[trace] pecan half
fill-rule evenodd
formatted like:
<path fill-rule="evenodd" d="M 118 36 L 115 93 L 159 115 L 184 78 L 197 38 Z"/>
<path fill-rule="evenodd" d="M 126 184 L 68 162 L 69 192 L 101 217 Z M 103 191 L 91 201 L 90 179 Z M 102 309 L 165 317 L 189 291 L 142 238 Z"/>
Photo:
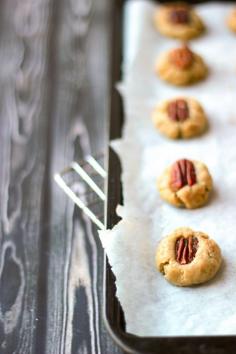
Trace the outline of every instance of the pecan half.
<path fill-rule="evenodd" d="M 170 52 L 170 61 L 177 67 L 182 70 L 188 69 L 192 65 L 193 61 L 194 58 L 193 53 L 188 47 L 189 46 L 184 45 L 184 46 L 175 49 Z"/>
<path fill-rule="evenodd" d="M 190 160 L 184 159 L 175 162 L 172 167 L 171 172 L 170 179 L 170 183 L 171 189 L 175 192 L 177 191 L 186 185 L 192 186 L 193 185 L 197 182 L 196 177 L 195 168 L 193 164 Z"/>
<path fill-rule="evenodd" d="M 170 22 L 174 24 L 188 24 L 190 21 L 190 13 L 189 8 L 185 7 L 175 7 L 170 10 L 169 17 Z"/>
<path fill-rule="evenodd" d="M 188 105 L 186 101 L 182 99 L 177 99 L 177 100 L 170 102 L 167 107 L 167 110 L 169 118 L 173 120 L 173 121 L 182 122 L 186 120 L 189 116 L 189 110 Z"/>
<path fill-rule="evenodd" d="M 191 236 L 187 238 L 181 237 L 176 241 L 175 249 L 176 261 L 182 265 L 184 265 L 192 262 L 196 254 L 198 247 L 198 239 L 195 237 Z"/>

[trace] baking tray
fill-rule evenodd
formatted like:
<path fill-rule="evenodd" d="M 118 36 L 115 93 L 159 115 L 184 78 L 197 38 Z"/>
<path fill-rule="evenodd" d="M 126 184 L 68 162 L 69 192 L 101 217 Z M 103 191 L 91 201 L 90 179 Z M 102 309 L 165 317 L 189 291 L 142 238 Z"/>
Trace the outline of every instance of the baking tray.
<path fill-rule="evenodd" d="M 124 315 L 120 304 L 116 296 L 115 277 L 108 262 L 107 258 L 105 255 L 104 270 L 104 315 L 105 323 L 110 334 L 120 347 L 127 353 L 170 354 L 236 354 L 236 336 L 190 336 L 168 337 L 141 337 L 130 334 L 126 332 Z M 123 122 L 123 109 L 121 97 L 115 88 L 115 84 L 121 80 L 122 53 L 123 13 L 124 3 L 130 0 L 113 0 L 111 17 L 112 21 L 112 61 L 111 84 L 111 99 L 110 120 L 109 139 L 112 140 L 121 137 L 122 126 Z M 105 206 L 105 213 L 106 217 L 105 224 L 108 229 L 112 228 L 120 220 L 116 213 L 116 208 L 118 204 L 122 204 L 121 168 L 119 159 L 112 149 L 108 147 L 108 169 L 107 192 L 107 202 Z M 199 3 L 205 1 L 184 1 L 190 3 Z M 158 1 L 163 3 L 168 1 Z"/>

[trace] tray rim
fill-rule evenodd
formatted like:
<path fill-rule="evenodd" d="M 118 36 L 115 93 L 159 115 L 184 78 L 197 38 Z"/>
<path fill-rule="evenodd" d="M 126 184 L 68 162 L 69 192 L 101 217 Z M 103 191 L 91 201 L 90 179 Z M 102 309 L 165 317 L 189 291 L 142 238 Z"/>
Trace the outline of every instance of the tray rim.
<path fill-rule="evenodd" d="M 215 336 L 178 336 L 170 337 L 166 336 L 158 337 L 141 337 L 125 332 L 125 323 L 123 311 L 116 295 L 115 277 L 112 271 L 106 255 L 104 253 L 104 271 L 103 316 L 106 327 L 110 335 L 115 341 L 125 352 L 130 353 L 169 354 L 175 354 L 178 347 L 178 353 L 189 354 L 234 354 L 236 346 L 236 336 L 225 335 Z M 110 98 L 109 141 L 121 137 L 123 121 L 123 104 L 119 92 L 115 89 L 115 85 L 121 78 L 122 50 L 123 7 L 128 0 L 112 0 L 112 11 L 111 15 L 112 21 L 112 34 L 111 38 L 112 56 L 111 67 Z M 107 201 L 105 205 L 105 224 L 108 229 L 112 228 L 120 219 L 116 213 L 116 206 L 122 202 L 121 169 L 119 158 L 112 149 L 108 146 L 107 156 L 108 176 L 106 188 L 107 197 Z M 213 0 L 199 1 L 189 0 L 188 3 L 204 2 L 215 1 Z"/>

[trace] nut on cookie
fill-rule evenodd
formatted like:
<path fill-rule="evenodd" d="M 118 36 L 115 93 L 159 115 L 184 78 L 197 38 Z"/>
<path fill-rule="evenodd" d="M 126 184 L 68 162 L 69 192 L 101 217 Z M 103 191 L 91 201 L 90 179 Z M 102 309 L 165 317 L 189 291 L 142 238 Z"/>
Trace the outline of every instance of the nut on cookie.
<path fill-rule="evenodd" d="M 178 4 L 174 3 L 158 7 L 154 14 L 154 24 L 158 31 L 162 34 L 168 37 L 184 40 L 189 40 L 195 38 L 199 36 L 204 32 L 205 28 L 204 24 L 200 17 L 192 7 L 186 4 L 180 3 Z"/>
<path fill-rule="evenodd" d="M 157 268 L 164 276 L 166 280 L 177 286 L 189 286 L 203 283 L 213 278 L 219 269 L 222 261 L 221 252 L 219 247 L 216 242 L 208 237 L 208 235 L 202 232 L 194 231 L 189 228 L 184 227 L 176 229 L 173 233 L 162 239 L 158 246 L 156 256 L 156 264 Z"/>
<path fill-rule="evenodd" d="M 152 119 L 155 126 L 162 134 L 169 138 L 174 139 L 182 138 L 184 139 L 191 138 L 197 136 L 201 134 L 206 130 L 207 126 L 207 119 L 204 111 L 202 107 L 198 101 L 192 98 L 180 97 L 170 100 L 165 100 L 158 104 L 158 105 L 154 110 L 152 115 Z"/>
<path fill-rule="evenodd" d="M 208 73 L 208 69 L 206 65 L 201 56 L 195 53 L 185 44 L 184 45 L 161 54 L 157 61 L 156 67 L 155 69 L 158 76 L 163 80 L 171 84 L 178 86 L 184 86 L 192 84 L 204 79 Z"/>
<path fill-rule="evenodd" d="M 160 195 L 162 199 L 173 205 L 177 207 L 184 207 L 188 209 L 194 209 L 204 205 L 208 201 L 209 195 L 213 187 L 213 183 L 212 178 L 210 174 L 206 165 L 201 162 L 194 160 L 182 159 L 177 161 L 165 170 L 163 174 L 159 178 L 157 183 Z"/>

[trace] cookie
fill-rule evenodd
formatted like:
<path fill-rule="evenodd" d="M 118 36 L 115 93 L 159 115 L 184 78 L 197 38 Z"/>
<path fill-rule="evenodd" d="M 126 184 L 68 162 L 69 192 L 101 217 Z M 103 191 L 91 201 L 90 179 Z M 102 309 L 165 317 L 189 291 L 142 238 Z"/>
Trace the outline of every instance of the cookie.
<path fill-rule="evenodd" d="M 229 29 L 232 31 L 236 33 L 236 8 L 232 10 L 227 19 L 227 24 Z"/>
<path fill-rule="evenodd" d="M 188 209 L 194 209 L 203 206 L 208 201 L 209 195 L 213 187 L 213 183 L 212 178 L 209 172 L 207 167 L 201 162 L 193 160 L 182 159 L 177 161 L 172 165 L 165 170 L 158 180 L 158 187 L 161 198 L 166 201 L 170 204 L 177 207 L 184 207 Z"/>
<path fill-rule="evenodd" d="M 174 139 L 182 138 L 184 139 L 191 138 L 197 136 L 201 134 L 206 130 L 207 126 L 207 119 L 204 111 L 202 107 L 199 102 L 192 98 L 181 97 L 173 100 L 166 100 L 160 103 L 155 109 L 152 115 L 152 119 L 156 128 L 164 135 L 169 138 Z"/>
<path fill-rule="evenodd" d="M 195 11 L 191 7 L 186 4 L 169 4 L 171 5 L 162 6 L 155 11 L 154 18 L 154 24 L 161 34 L 173 38 L 183 40 L 189 40 L 195 38 L 199 36 L 204 32 L 205 28 L 204 23 Z"/>
<path fill-rule="evenodd" d="M 186 45 L 185 45 L 162 54 L 158 59 L 156 66 L 156 72 L 159 77 L 163 80 L 174 85 L 179 86 L 184 86 L 192 84 L 204 79 L 208 75 L 208 70 L 206 65 L 201 57 L 197 54 L 190 50 L 190 48 Z"/>
<path fill-rule="evenodd" d="M 189 228 L 184 227 L 176 229 L 173 233 L 162 239 L 158 246 L 156 256 L 156 264 L 157 268 L 164 276 L 166 280 L 177 286 L 189 286 L 203 283 L 213 278 L 219 269 L 222 261 L 221 252 L 219 247 L 216 242 L 208 237 L 208 235 L 202 232 L 196 232 Z"/>

